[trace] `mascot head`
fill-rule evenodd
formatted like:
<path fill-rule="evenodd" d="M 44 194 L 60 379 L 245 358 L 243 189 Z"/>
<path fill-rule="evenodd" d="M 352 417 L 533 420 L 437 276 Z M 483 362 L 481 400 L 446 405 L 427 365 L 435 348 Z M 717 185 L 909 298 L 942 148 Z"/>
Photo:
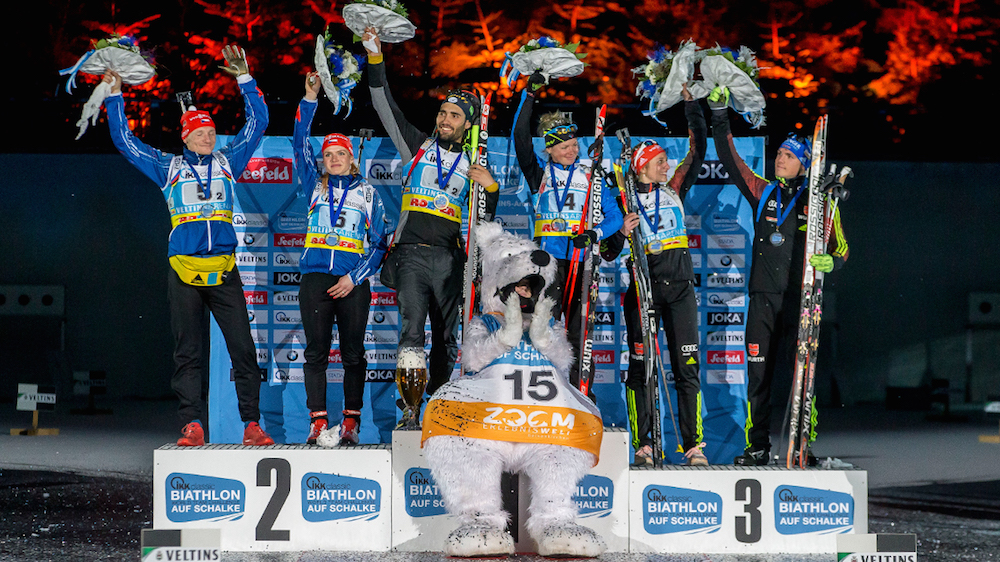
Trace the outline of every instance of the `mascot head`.
<path fill-rule="evenodd" d="M 546 288 L 554 281 L 556 273 L 556 264 L 548 253 L 539 249 L 538 245 L 531 240 L 506 232 L 500 224 L 482 222 L 477 230 L 476 236 L 482 262 L 481 302 L 484 313 L 505 311 L 504 303 L 514 291 L 520 295 L 522 312 L 530 313 Z"/>

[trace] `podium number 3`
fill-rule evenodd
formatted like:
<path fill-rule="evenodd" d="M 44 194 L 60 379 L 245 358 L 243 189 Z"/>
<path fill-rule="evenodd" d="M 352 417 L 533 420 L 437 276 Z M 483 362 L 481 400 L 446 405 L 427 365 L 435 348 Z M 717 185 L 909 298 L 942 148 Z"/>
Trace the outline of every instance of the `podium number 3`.
<path fill-rule="evenodd" d="M 256 540 L 261 540 L 290 541 L 290 530 L 273 530 L 273 526 L 290 492 L 291 474 L 290 463 L 284 458 L 266 458 L 259 461 L 257 465 L 257 487 L 271 487 L 271 472 L 275 471 L 275 489 L 268 504 L 264 510 L 256 528 Z"/>
<path fill-rule="evenodd" d="M 751 479 L 743 479 L 736 482 L 735 493 L 735 500 L 740 501 L 745 501 L 744 511 L 747 515 L 736 516 L 735 533 L 737 540 L 743 543 L 755 543 L 761 540 L 761 515 L 760 511 L 761 499 L 761 486 L 759 481 Z"/>

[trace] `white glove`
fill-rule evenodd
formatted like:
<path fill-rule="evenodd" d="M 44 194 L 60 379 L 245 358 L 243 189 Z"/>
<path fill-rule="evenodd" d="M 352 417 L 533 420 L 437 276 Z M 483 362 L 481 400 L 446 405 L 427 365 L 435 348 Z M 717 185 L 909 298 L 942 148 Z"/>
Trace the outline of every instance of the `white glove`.
<path fill-rule="evenodd" d="M 532 343 L 534 347 L 540 350 L 547 348 L 551 344 L 552 334 L 549 323 L 552 317 L 552 310 L 556 302 L 551 298 L 546 296 L 539 300 L 535 307 L 535 311 L 530 322 L 529 335 Z"/>
<path fill-rule="evenodd" d="M 520 297 L 513 291 L 506 301 L 506 308 L 504 316 L 505 324 L 498 332 L 498 336 L 500 343 L 510 348 L 517 346 L 521 339 L 523 334 L 522 323 L 522 316 L 520 308 Z"/>

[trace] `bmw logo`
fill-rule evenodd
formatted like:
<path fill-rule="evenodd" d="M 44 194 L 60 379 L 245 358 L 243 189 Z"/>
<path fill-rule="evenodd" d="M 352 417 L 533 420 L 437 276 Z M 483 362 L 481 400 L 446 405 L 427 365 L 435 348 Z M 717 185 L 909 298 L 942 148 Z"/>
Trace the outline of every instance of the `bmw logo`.
<path fill-rule="evenodd" d="M 732 260 L 731 256 L 727 255 L 725 255 L 721 258 L 720 263 L 724 266 L 729 266 L 732 264 Z"/>
<path fill-rule="evenodd" d="M 248 234 L 244 234 L 243 240 L 246 245 L 251 245 L 255 242 L 255 238 L 252 234 L 246 233 Z"/>
<path fill-rule="evenodd" d="M 373 321 L 376 323 L 382 323 L 385 321 L 385 317 L 384 313 L 376 311 L 373 315 Z"/>
<path fill-rule="evenodd" d="M 286 356 L 289 361 L 296 361 L 298 357 L 298 353 L 294 350 L 289 350 Z"/>
<path fill-rule="evenodd" d="M 253 322 L 255 319 L 255 314 L 253 311 L 249 311 L 248 309 L 248 318 L 250 322 Z"/>

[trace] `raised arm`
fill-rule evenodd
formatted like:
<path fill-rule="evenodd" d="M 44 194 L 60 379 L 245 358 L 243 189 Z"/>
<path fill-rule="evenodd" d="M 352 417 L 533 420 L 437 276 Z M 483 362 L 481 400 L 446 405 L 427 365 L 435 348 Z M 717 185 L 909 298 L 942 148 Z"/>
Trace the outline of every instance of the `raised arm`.
<path fill-rule="evenodd" d="M 736 185 L 747 200 L 756 208 L 764 188 L 769 182 L 752 171 L 739 156 L 734 145 L 728 117 L 728 108 L 723 101 L 720 108 L 716 103 L 709 101 L 712 108 L 712 120 L 713 138 L 718 156 L 729 174 L 731 182 Z"/>
<path fill-rule="evenodd" d="M 314 152 L 309 139 L 311 132 L 311 124 L 315 115 L 318 104 L 318 91 L 321 86 L 316 73 L 311 71 L 306 77 L 305 94 L 299 105 L 295 118 L 293 133 L 293 153 L 295 169 L 303 194 L 308 197 L 319 175 Z M 309 83 L 312 78 L 314 83 Z"/>
<path fill-rule="evenodd" d="M 368 80 L 373 104 L 384 128 L 400 154 L 403 163 L 410 161 L 428 135 L 419 130 L 405 118 L 392 96 L 387 83 L 384 59 L 380 42 L 374 28 L 368 28 L 365 33 L 364 39 L 373 41 L 378 51 L 368 50 Z"/>
<path fill-rule="evenodd" d="M 514 126 L 513 135 L 515 151 L 519 166 L 530 190 L 533 194 L 537 193 L 540 187 L 544 172 L 534 151 L 530 126 L 535 96 L 532 85 L 538 81 L 533 73 L 524 90 L 524 102 L 520 109 Z M 536 73 L 540 79 L 544 81 L 540 74 Z"/>
<path fill-rule="evenodd" d="M 173 155 L 164 153 L 147 145 L 134 136 L 128 125 L 128 120 L 124 112 L 124 102 L 121 91 L 122 81 L 120 75 L 112 70 L 107 70 L 103 78 L 105 82 L 112 84 L 112 89 L 104 104 L 107 114 L 111 137 L 115 146 L 126 159 L 159 186 L 161 190 L 165 188 L 166 178 Z"/>
<path fill-rule="evenodd" d="M 675 170 L 673 175 L 667 183 L 675 190 L 682 201 L 689 190 L 697 180 L 703 165 L 707 148 L 707 126 L 703 111 L 698 100 L 692 99 L 684 103 L 689 132 L 689 151 Z"/>
<path fill-rule="evenodd" d="M 237 176 L 241 175 L 253 154 L 260 145 L 269 122 L 269 113 L 263 94 L 249 72 L 244 51 L 238 47 L 225 46 L 222 52 L 228 66 L 221 68 L 236 77 L 244 102 L 245 124 L 229 145 L 220 150 L 229 158 L 232 171 Z"/>

